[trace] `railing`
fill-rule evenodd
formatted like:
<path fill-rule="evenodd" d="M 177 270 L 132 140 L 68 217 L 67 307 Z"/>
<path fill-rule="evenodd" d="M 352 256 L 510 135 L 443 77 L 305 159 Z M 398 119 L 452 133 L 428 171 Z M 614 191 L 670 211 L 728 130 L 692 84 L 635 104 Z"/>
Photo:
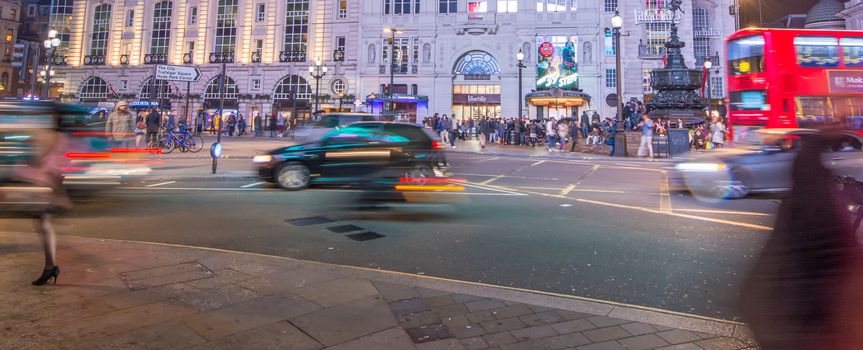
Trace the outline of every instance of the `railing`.
<path fill-rule="evenodd" d="M 84 65 L 104 65 L 106 61 L 106 56 L 102 55 L 87 55 L 85 56 L 84 57 Z"/>
<path fill-rule="evenodd" d="M 664 46 L 654 45 L 640 44 L 638 51 L 638 57 L 641 59 L 661 59 L 665 55 L 666 49 Z"/>
<path fill-rule="evenodd" d="M 153 64 L 166 64 L 167 62 L 167 55 L 165 54 L 145 54 L 144 57 L 144 64 L 152 65 Z"/>
<path fill-rule="evenodd" d="M 130 59 L 129 54 L 122 54 L 120 57 L 120 64 L 123 65 L 128 65 Z"/>
<path fill-rule="evenodd" d="M 279 54 L 279 62 L 306 62 L 306 51 L 281 51 Z"/>
<path fill-rule="evenodd" d="M 259 51 L 255 51 L 251 53 L 250 58 L 252 63 L 260 63 L 262 60 L 262 53 Z"/>
<path fill-rule="evenodd" d="M 234 63 L 234 52 L 216 52 L 210 53 L 209 58 L 210 63 Z"/>

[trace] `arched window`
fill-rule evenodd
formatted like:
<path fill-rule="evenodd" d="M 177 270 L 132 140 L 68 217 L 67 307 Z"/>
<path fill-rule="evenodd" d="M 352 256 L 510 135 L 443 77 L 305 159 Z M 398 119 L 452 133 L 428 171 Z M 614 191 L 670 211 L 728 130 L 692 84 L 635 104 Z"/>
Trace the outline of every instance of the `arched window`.
<path fill-rule="evenodd" d="M 219 76 L 217 76 L 211 80 L 207 86 L 204 95 L 204 99 L 219 99 L 220 95 L 219 86 Z M 225 90 L 224 99 L 238 99 L 238 88 L 234 80 L 230 77 L 226 77 L 225 82 Z"/>
<path fill-rule="evenodd" d="M 156 96 L 151 96 L 150 92 L 153 87 L 153 77 L 151 76 L 145 80 L 142 86 L 138 95 L 139 99 L 145 100 L 153 98 L 167 98 L 170 91 L 169 83 L 164 80 L 156 80 L 155 85 Z"/>
<path fill-rule="evenodd" d="M 155 4 L 153 15 L 153 23 L 151 35 L 150 54 L 167 54 L 170 42 L 171 29 L 172 1 L 162 1 Z"/>
<path fill-rule="evenodd" d="M 103 4 L 95 7 L 93 25 L 90 43 L 90 56 L 105 56 L 107 52 L 108 39 L 110 30 L 111 4 Z"/>
<path fill-rule="evenodd" d="M 295 75 L 289 75 L 280 80 L 276 86 L 274 91 L 273 98 L 275 100 L 291 100 L 290 92 L 292 91 L 296 93 L 295 99 L 311 99 L 311 89 L 307 81 L 302 77 Z"/>
<path fill-rule="evenodd" d="M 454 74 L 469 75 L 484 75 L 486 76 L 499 74 L 500 70 L 499 66 L 495 58 L 486 52 L 482 51 L 471 51 L 462 56 L 455 64 Z"/>
<path fill-rule="evenodd" d="M 214 52 L 234 52 L 235 48 L 237 32 L 237 27 L 236 23 L 238 11 L 238 0 L 219 0 L 218 3 L 215 29 Z"/>
<path fill-rule="evenodd" d="M 103 79 L 99 77 L 95 76 L 89 78 L 81 85 L 79 95 L 79 99 L 103 99 L 107 98 L 109 91 L 108 83 Z"/>
<path fill-rule="evenodd" d="M 307 46 L 309 23 L 309 0 L 286 0 L 285 32 L 283 50 L 288 52 L 303 53 L 301 56 L 296 55 L 293 57 L 304 57 L 307 50 Z"/>

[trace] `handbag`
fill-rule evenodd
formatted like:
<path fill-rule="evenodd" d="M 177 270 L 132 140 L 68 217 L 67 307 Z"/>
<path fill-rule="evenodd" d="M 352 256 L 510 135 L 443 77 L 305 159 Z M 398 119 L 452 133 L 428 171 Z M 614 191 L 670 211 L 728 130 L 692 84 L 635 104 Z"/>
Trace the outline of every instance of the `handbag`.
<path fill-rule="evenodd" d="M 143 119 L 144 118 L 138 118 L 135 125 L 137 129 L 146 129 L 146 124 Z"/>

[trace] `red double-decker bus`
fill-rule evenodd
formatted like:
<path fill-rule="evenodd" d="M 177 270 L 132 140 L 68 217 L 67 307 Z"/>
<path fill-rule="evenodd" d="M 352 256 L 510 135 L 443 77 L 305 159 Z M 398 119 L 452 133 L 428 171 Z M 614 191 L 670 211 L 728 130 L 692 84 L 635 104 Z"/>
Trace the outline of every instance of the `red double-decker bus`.
<path fill-rule="evenodd" d="M 831 124 L 841 124 L 848 128 L 863 133 L 863 31 L 856 31 L 752 28 L 738 31 L 726 39 L 728 63 L 727 68 L 728 114 L 733 140 L 743 140 L 753 128 L 816 128 Z"/>

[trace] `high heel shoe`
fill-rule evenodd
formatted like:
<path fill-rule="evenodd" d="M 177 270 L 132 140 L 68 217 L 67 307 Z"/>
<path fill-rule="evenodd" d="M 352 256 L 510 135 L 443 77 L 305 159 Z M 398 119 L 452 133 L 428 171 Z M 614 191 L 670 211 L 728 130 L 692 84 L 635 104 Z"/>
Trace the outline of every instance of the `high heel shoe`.
<path fill-rule="evenodd" d="M 48 284 L 53 284 L 55 285 L 60 272 L 59 266 L 55 266 L 50 269 L 45 269 L 40 277 L 32 282 L 32 285 L 37 286 Z"/>

